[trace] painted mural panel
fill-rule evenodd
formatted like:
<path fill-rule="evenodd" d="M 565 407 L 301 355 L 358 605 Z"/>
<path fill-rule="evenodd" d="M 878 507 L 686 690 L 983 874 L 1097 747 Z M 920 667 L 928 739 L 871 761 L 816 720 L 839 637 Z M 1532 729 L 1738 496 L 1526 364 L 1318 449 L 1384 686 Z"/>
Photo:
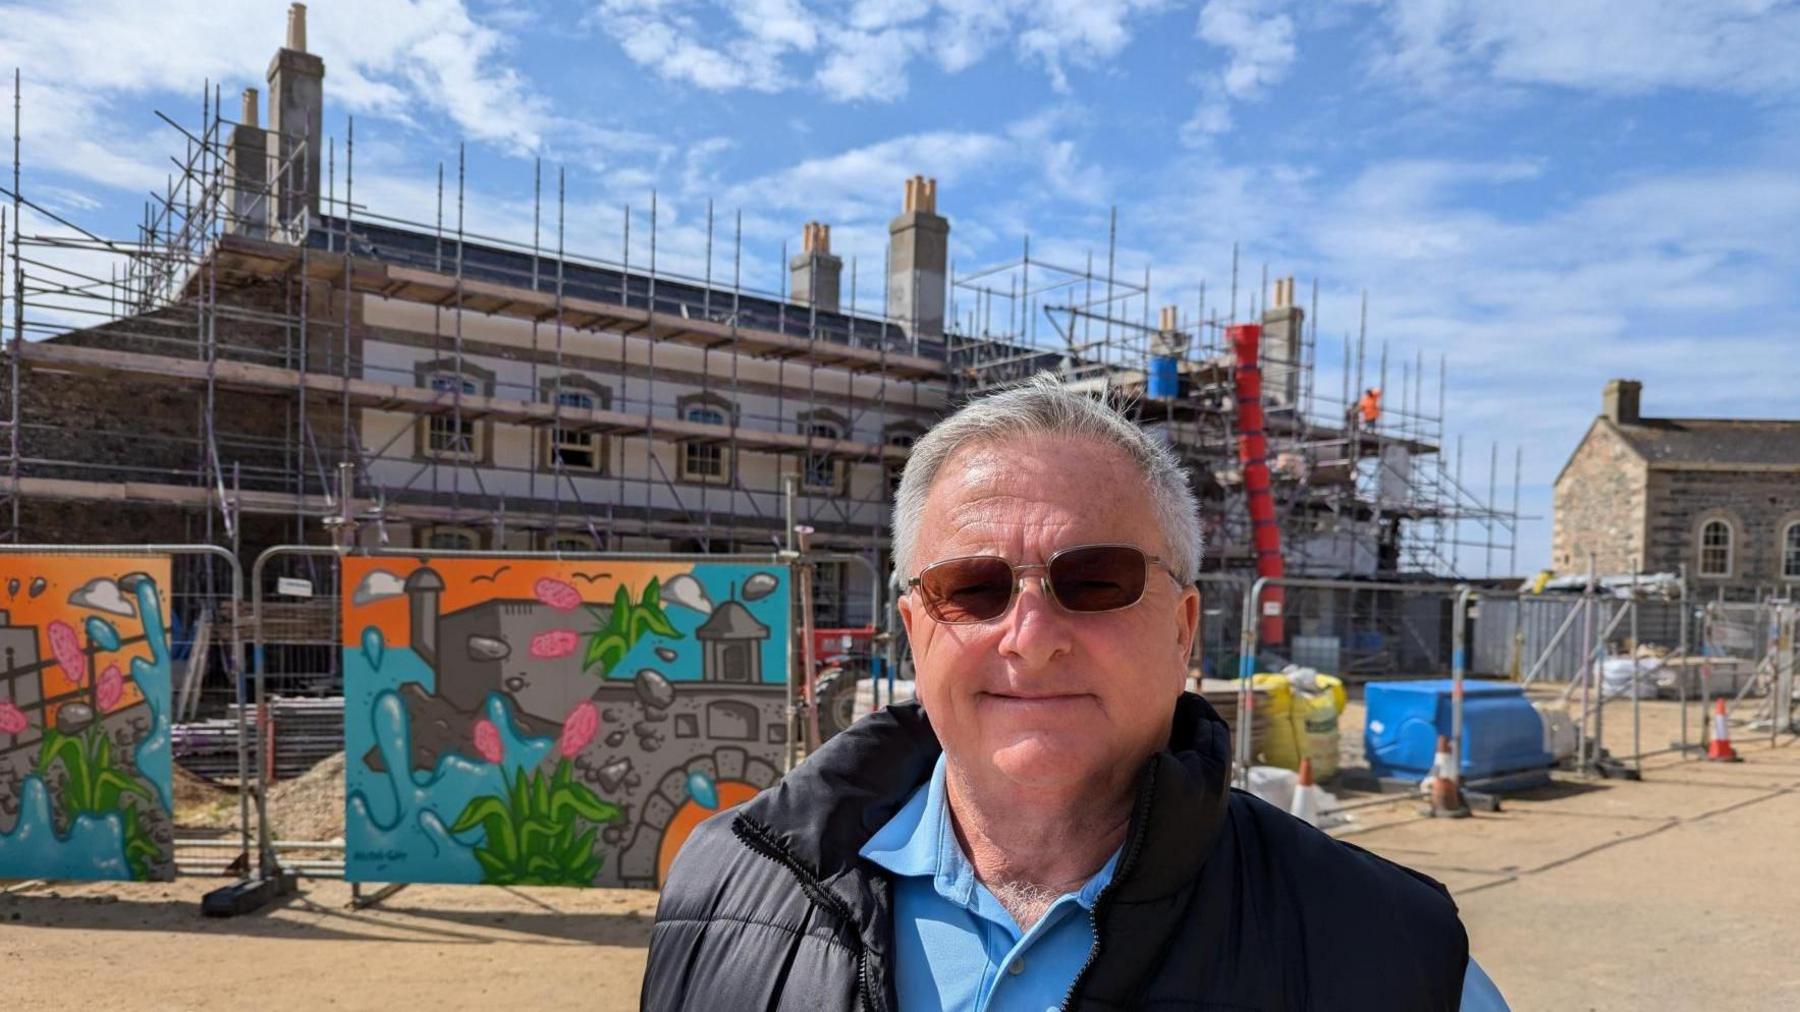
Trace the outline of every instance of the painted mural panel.
<path fill-rule="evenodd" d="M 745 563 L 609 559 L 577 561 L 447 556 L 346 558 L 342 577 L 346 731 L 346 876 L 353 881 L 656 887 L 687 833 L 701 820 L 777 781 L 788 732 L 785 711 L 792 619 L 787 568 Z"/>
<path fill-rule="evenodd" d="M 172 667 L 166 622 L 170 566 L 168 558 L 0 554 L 0 855 L 0 878 L 169 880 L 174 877 L 170 734 Z"/>

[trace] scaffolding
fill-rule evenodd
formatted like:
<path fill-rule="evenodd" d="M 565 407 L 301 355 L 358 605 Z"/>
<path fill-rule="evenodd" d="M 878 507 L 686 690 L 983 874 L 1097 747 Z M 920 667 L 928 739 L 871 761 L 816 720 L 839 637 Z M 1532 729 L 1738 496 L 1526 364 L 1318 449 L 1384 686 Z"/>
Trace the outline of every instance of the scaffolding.
<path fill-rule="evenodd" d="M 1188 465 L 1205 508 L 1209 566 L 1242 570 L 1251 561 L 1226 327 L 1240 318 L 1236 249 L 1228 299 L 1158 309 L 1150 270 L 1120 267 L 1115 212 L 1101 259 L 1074 267 L 1035 256 L 1026 238 L 1018 258 L 948 278 L 945 333 L 925 332 L 895 305 L 859 305 L 859 264 L 853 257 L 843 311 L 813 301 L 819 278 L 794 276 L 805 300 L 747 285 L 742 218 L 706 208 L 703 267 L 696 277 L 668 269 L 661 202 L 622 208 L 616 255 L 570 249 L 566 174 L 532 166 L 530 223 L 502 236 L 470 228 L 475 193 L 463 148 L 437 166 L 434 218 L 393 217 L 357 197 L 355 120 L 339 139 L 262 129 L 252 91 L 232 119 L 217 85 L 203 89 L 197 123 L 161 116 L 179 146 L 170 175 L 123 239 L 31 199 L 18 134 L 23 111 L 14 74 L 13 174 L 0 217 L 0 324 L 6 374 L 3 539 L 85 541 L 133 540 L 220 544 L 244 559 L 273 544 L 326 542 L 351 517 L 368 545 L 469 549 L 741 551 L 785 547 L 795 524 L 809 525 L 821 550 L 856 554 L 884 573 L 891 497 L 913 440 L 964 399 L 1048 371 L 1094 393 L 1123 395 L 1137 420 L 1169 441 Z M 1374 425 L 1346 421 L 1358 390 L 1390 381 L 1387 342 L 1372 357 L 1365 324 L 1343 338 L 1340 390 L 1319 389 L 1317 283 L 1306 313 L 1283 278 L 1271 300 L 1266 267 L 1247 313 L 1284 337 L 1267 345 L 1269 463 L 1290 571 L 1318 575 L 1413 572 L 1456 577 L 1516 564 L 1517 469 L 1511 510 L 1494 503 L 1499 451 L 1491 453 L 1486 499 L 1462 479 L 1463 453 L 1445 458 L 1444 361 L 1433 384 L 1422 355 L 1396 364 L 1400 387 Z M 821 624 L 875 622 L 844 566 L 816 582 Z M 1177 392 L 1153 389 L 1152 367 L 1174 358 Z"/>
<path fill-rule="evenodd" d="M 1322 390 L 1317 381 L 1319 284 L 1314 279 L 1307 310 L 1296 304 L 1293 278 L 1269 279 L 1266 265 L 1243 318 L 1239 316 L 1239 252 L 1234 245 L 1228 298 L 1209 305 L 1204 281 L 1189 306 L 1163 305 L 1154 316 L 1151 270 L 1126 278 L 1117 264 L 1117 212 L 1112 212 L 1101 262 L 1092 251 L 1079 268 L 1034 257 L 1027 237 L 1018 257 L 954 276 L 952 310 L 958 326 L 947 351 L 954 394 L 971 397 L 1048 372 L 1075 386 L 1119 399 L 1139 422 L 1162 437 L 1187 465 L 1207 523 L 1208 564 L 1214 568 L 1245 569 L 1253 557 L 1237 438 L 1236 363 L 1224 333 L 1233 322 L 1258 322 L 1283 340 L 1264 342 L 1259 363 L 1264 373 L 1267 435 L 1282 547 L 1292 572 L 1329 576 L 1409 573 L 1458 578 L 1512 574 L 1516 567 L 1521 448 L 1513 454 L 1510 506 L 1501 499 L 1499 445 L 1491 448 L 1485 487 L 1463 480 L 1463 440 L 1457 437 L 1455 454 L 1445 454 L 1447 363 L 1428 369 L 1422 351 L 1392 364 L 1386 340 L 1371 357 L 1365 293 L 1354 339 L 1345 332 L 1338 390 Z M 1376 420 L 1365 424 L 1356 412 L 1359 395 L 1372 386 L 1387 392 L 1397 372 L 1398 395 L 1387 397 Z M 1159 358 L 1170 382 L 1160 391 L 1151 377 Z"/>
<path fill-rule="evenodd" d="M 881 561 L 893 482 L 911 443 L 947 406 L 942 347 L 858 306 L 858 262 L 850 260 L 849 305 L 841 312 L 746 285 L 741 213 L 721 224 L 707 205 L 704 274 L 688 277 L 659 264 L 660 208 L 653 192 L 646 212 L 626 207 L 616 259 L 568 249 L 566 179 L 535 165 L 529 239 L 482 234 L 466 226 L 472 192 L 463 151 L 438 171 L 437 220 L 420 222 L 385 215 L 357 200 L 355 121 L 336 139 L 289 138 L 258 127 L 252 92 L 238 120 L 226 118 L 217 87 L 207 86 L 198 127 L 162 117 L 184 148 L 130 239 L 109 238 L 32 200 L 22 187 L 15 80 L 14 166 L 3 300 L 7 379 L 4 537 L 48 522 L 30 507 L 50 503 L 181 511 L 183 535 L 243 552 L 264 544 L 321 541 L 324 520 L 352 512 L 382 545 L 403 525 L 420 545 L 583 549 L 657 546 L 696 552 L 784 546 L 793 523 L 815 527 L 815 544 Z M 269 139 L 267 178 L 233 169 L 246 133 Z M 404 344 L 456 382 L 423 375 L 394 349 Z M 323 180 L 307 180 L 307 147 L 322 142 Z M 283 218 L 284 188 L 317 195 Z M 503 377 L 481 367 L 502 354 L 523 364 Z M 836 609 L 843 588 L 821 580 L 822 610 Z M 181 418 L 138 418 L 147 399 L 169 408 Z M 347 505 L 339 501 L 338 469 L 354 464 Z"/>

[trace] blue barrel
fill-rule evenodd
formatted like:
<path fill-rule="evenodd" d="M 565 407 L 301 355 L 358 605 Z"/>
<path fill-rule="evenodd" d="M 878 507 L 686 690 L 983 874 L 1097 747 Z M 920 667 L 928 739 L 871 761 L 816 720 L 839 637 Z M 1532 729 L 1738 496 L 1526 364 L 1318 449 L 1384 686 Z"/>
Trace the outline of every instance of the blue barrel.
<path fill-rule="evenodd" d="M 1156 356 L 1151 358 L 1148 382 L 1148 397 L 1156 399 L 1173 399 L 1179 396 L 1178 359 L 1171 356 Z"/>

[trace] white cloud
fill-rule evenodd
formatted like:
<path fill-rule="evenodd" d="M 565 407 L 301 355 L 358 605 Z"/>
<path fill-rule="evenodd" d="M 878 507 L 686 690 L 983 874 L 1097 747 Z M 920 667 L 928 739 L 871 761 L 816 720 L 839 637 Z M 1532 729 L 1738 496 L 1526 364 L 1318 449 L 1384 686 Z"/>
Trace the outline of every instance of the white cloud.
<path fill-rule="evenodd" d="M 591 21 L 612 37 L 631 60 L 660 77 L 711 91 L 785 91 L 809 82 L 829 102 L 894 101 L 908 93 L 912 66 L 921 58 L 933 59 L 945 72 L 957 73 L 981 61 L 1010 38 L 1021 61 L 1041 66 L 1057 90 L 1067 90 L 1069 67 L 1093 67 L 1119 54 L 1132 38 L 1133 19 L 1165 6 L 1168 0 L 901 0 L 891 3 L 859 0 L 847 6 L 805 5 L 799 0 L 751 0 L 742 4 L 693 0 L 600 0 Z"/>
<path fill-rule="evenodd" d="M 1195 35 L 1210 46 L 1223 51 L 1225 57 L 1223 69 L 1206 71 L 1200 76 L 1201 99 L 1183 131 L 1190 140 L 1226 132 L 1232 127 L 1231 102 L 1257 99 L 1286 76 L 1296 57 L 1294 20 L 1284 11 L 1288 0 L 1208 0 L 1199 13 Z"/>
<path fill-rule="evenodd" d="M 137 610 L 135 604 L 125 597 L 116 581 L 102 577 L 95 577 L 72 593 L 68 599 L 68 603 L 81 607 L 123 617 L 135 617 Z"/>
<path fill-rule="evenodd" d="M 1792 57 L 1800 45 L 1800 7 L 1780 0 L 1552 0 L 1376 0 L 1387 25 L 1386 47 L 1377 55 L 1376 66 L 1410 82 L 1441 90 L 1481 77 L 1508 84 L 1561 86 L 1610 94 L 1640 94 L 1676 88 L 1755 96 L 1789 93 L 1800 84 L 1800 65 Z"/>
<path fill-rule="evenodd" d="M 353 591 L 352 604 L 359 606 L 402 595 L 405 591 L 404 581 L 398 575 L 386 570 L 376 569 L 370 571 Z"/>

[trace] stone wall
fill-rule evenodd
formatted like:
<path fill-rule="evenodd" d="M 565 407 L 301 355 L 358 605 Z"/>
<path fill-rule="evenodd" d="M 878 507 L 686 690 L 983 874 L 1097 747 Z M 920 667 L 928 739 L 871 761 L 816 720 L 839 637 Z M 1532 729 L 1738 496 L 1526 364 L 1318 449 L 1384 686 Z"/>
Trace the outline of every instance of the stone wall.
<path fill-rule="evenodd" d="M 1793 473 L 1694 469 L 1659 469 L 1650 471 L 1649 486 L 1652 510 L 1647 568 L 1672 571 L 1685 562 L 1700 596 L 1711 598 L 1723 587 L 1728 598 L 1754 598 L 1756 589 L 1781 583 L 1781 538 L 1788 524 L 1800 521 L 1800 477 Z M 1724 519 L 1733 530 L 1731 574 L 1727 577 L 1704 577 L 1699 573 L 1699 538 L 1701 525 L 1714 518 Z"/>
<path fill-rule="evenodd" d="M 1647 466 L 1608 422 L 1597 419 L 1555 483 L 1551 567 L 1562 573 L 1585 573 L 1589 552 L 1594 552 L 1597 571 L 1603 574 L 1629 572 L 1635 560 L 1645 555 L 1644 540 L 1647 523 Z M 1655 564 L 1645 559 L 1645 569 L 1656 569 Z"/>

